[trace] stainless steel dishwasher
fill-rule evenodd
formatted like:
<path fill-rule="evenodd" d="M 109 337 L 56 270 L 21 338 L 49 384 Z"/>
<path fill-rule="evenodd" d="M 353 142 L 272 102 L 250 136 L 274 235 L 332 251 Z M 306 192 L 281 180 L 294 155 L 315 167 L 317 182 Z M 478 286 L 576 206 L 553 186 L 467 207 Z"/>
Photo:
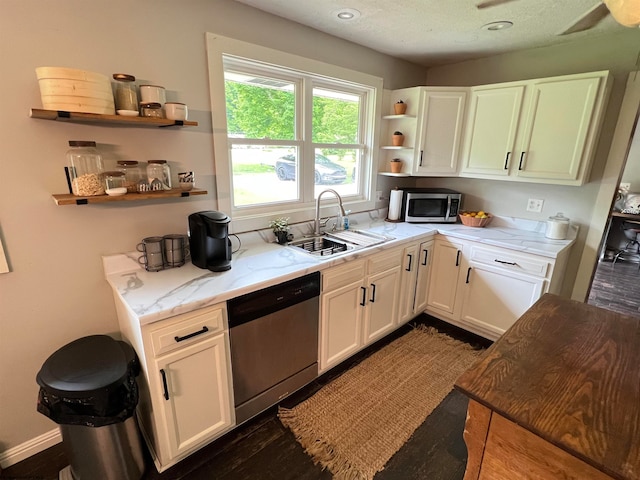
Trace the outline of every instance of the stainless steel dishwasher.
<path fill-rule="evenodd" d="M 228 302 L 231 354 L 236 420 L 239 424 L 258 414 L 316 378 L 318 374 L 318 337 L 320 273 L 316 272 L 305 276 L 235 298 Z"/>

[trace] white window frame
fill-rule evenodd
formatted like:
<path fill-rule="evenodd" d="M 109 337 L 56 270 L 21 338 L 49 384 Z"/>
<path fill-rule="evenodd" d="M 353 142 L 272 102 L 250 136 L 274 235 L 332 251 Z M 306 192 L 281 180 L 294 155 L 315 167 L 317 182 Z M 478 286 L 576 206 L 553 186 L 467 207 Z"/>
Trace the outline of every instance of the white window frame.
<path fill-rule="evenodd" d="M 280 51 L 214 34 L 206 33 L 213 128 L 216 182 L 218 209 L 232 217 L 231 232 L 241 232 L 266 228 L 269 220 L 279 216 L 288 216 L 292 223 L 313 220 L 315 212 L 315 199 L 302 196 L 302 192 L 313 192 L 313 179 L 304 172 L 305 165 L 301 164 L 300 201 L 295 204 L 272 204 L 248 208 L 232 208 L 232 175 L 230 159 L 230 147 L 227 135 L 225 86 L 224 75 L 224 57 L 242 59 L 261 64 L 286 69 L 315 77 L 302 82 L 313 82 L 306 86 L 306 95 L 312 95 L 313 86 L 324 88 L 336 87 L 336 80 L 345 81 L 338 88 L 348 90 L 349 84 L 368 87 L 367 100 L 360 105 L 367 120 L 362 135 L 363 154 L 359 166 L 363 171 L 358 173 L 361 195 L 347 198 L 345 208 L 355 212 L 370 210 L 376 207 L 374 195 L 378 155 L 378 134 L 383 82 L 381 78 Z M 313 144 L 310 138 L 304 143 L 304 135 L 297 135 L 296 139 L 288 143 L 293 144 L 302 138 L 302 149 L 300 154 L 302 158 L 314 158 L 314 148 L 321 148 L 325 144 Z M 335 213 L 335 199 L 327 197 L 327 207 L 321 209 L 321 215 L 327 216 Z M 295 128 L 302 128 L 299 123 Z"/>

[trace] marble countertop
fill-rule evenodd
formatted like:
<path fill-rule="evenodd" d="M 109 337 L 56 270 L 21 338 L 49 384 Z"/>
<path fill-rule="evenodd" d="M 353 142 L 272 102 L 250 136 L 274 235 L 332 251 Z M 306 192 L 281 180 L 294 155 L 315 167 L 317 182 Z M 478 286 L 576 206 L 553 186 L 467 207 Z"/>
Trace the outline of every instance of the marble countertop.
<path fill-rule="evenodd" d="M 309 273 L 322 270 L 424 237 L 438 233 L 491 245 L 554 258 L 573 243 L 578 229 L 571 229 L 571 238 L 564 240 L 549 240 L 544 237 L 544 222 L 535 222 L 506 218 L 495 218 L 489 226 L 482 228 L 467 227 L 460 224 L 417 224 L 385 222 L 380 215 L 366 213 L 352 216 L 352 228 L 386 235 L 394 238 L 386 243 L 348 253 L 322 258 L 316 257 L 290 247 L 284 247 L 273 242 L 271 231 L 251 232 L 240 235 L 241 245 L 232 240 L 234 248 L 238 247 L 232 258 L 232 269 L 225 272 L 213 272 L 196 267 L 189 262 L 181 267 L 155 272 L 148 272 L 137 262 L 140 252 L 132 252 L 102 257 L 107 281 L 121 301 L 135 314 L 143 325 L 208 306 Z M 292 232 L 298 238 L 308 231 L 308 227 L 302 226 Z"/>

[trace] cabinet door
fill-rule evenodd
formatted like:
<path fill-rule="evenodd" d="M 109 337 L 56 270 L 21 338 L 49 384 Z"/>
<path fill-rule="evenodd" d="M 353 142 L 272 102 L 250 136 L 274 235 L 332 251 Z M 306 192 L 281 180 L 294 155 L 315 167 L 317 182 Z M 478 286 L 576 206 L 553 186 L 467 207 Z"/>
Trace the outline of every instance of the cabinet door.
<path fill-rule="evenodd" d="M 363 311 L 366 305 L 366 290 L 362 285 L 362 280 L 354 282 L 321 294 L 320 348 L 319 371 L 324 371 L 339 363 L 350 356 L 361 348 L 362 344 L 361 332 Z"/>
<path fill-rule="evenodd" d="M 424 311 L 427 306 L 427 297 L 429 286 L 429 277 L 433 256 L 433 241 L 429 240 L 421 243 L 419 247 L 417 262 L 418 260 L 418 267 L 415 291 L 414 312 L 414 316 Z"/>
<path fill-rule="evenodd" d="M 434 252 L 432 265 L 430 275 L 430 287 L 428 293 L 428 306 L 435 309 L 449 317 L 454 316 L 458 286 L 458 279 L 462 264 L 463 244 L 446 240 L 436 240 L 434 247 Z"/>
<path fill-rule="evenodd" d="M 432 91 L 425 89 L 422 96 L 418 129 L 419 134 L 417 143 L 419 147 L 416 152 L 414 162 L 414 175 L 451 175 L 457 173 L 457 161 L 463 125 L 466 91 Z"/>
<path fill-rule="evenodd" d="M 164 459 L 160 462 L 164 464 L 213 438 L 218 434 L 231 427 L 234 421 L 232 410 L 233 401 L 230 386 L 229 359 L 227 332 L 177 350 L 157 359 L 155 363 L 156 368 L 155 373 L 158 379 L 155 395 L 159 400 L 168 437 L 169 459 Z"/>
<path fill-rule="evenodd" d="M 407 247 L 402 251 L 401 278 L 401 284 L 399 296 L 399 306 L 398 323 L 403 324 L 412 319 L 414 315 L 414 306 L 416 294 L 416 283 L 418 272 L 418 265 L 419 245 L 415 244 Z"/>
<path fill-rule="evenodd" d="M 510 87 L 474 90 L 471 94 L 462 167 L 462 173 L 484 174 L 494 176 L 507 176 L 509 172 L 509 167 L 513 160 L 515 139 L 521 110 L 524 85 Z"/>
<path fill-rule="evenodd" d="M 590 131 L 594 115 L 596 99 L 602 77 L 562 80 L 538 83 L 531 86 L 532 92 L 529 113 L 527 117 L 523 140 L 517 164 L 519 177 L 536 178 L 571 181 L 578 180 L 584 167 L 583 162 L 588 160 L 585 156 L 585 149 L 588 137 L 595 135 L 595 131 Z"/>
<path fill-rule="evenodd" d="M 364 327 L 364 344 L 366 345 L 382 337 L 395 328 L 398 309 L 398 296 L 400 281 L 400 267 L 397 266 L 391 269 L 368 277 L 367 294 L 367 306 Z"/>
<path fill-rule="evenodd" d="M 470 323 L 477 329 L 479 333 L 488 338 L 496 339 L 500 336 L 541 296 L 545 280 L 541 278 L 520 275 L 477 263 L 471 262 L 467 268 L 464 287 L 464 292 L 461 316 L 461 321 Z"/>

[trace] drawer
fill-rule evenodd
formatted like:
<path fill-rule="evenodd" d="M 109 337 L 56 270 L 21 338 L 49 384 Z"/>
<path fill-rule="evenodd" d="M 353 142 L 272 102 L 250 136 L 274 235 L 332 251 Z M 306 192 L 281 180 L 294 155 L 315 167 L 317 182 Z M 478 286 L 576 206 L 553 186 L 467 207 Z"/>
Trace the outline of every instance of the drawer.
<path fill-rule="evenodd" d="M 225 309 L 218 306 L 212 308 L 204 308 L 200 310 L 177 316 L 160 323 L 157 328 L 153 328 L 150 334 L 152 348 L 154 356 L 158 356 L 173 350 L 199 341 L 224 331 L 226 326 Z"/>
<path fill-rule="evenodd" d="M 546 259 L 530 255 L 520 254 L 504 249 L 492 249 L 473 247 L 471 251 L 470 260 L 474 262 L 480 263 L 509 271 L 514 271 L 544 278 L 549 273 L 550 262 Z"/>
<path fill-rule="evenodd" d="M 350 261 L 342 265 L 328 269 L 322 273 L 322 291 L 323 293 L 334 290 L 358 281 L 363 281 L 365 274 L 365 260 L 357 260 L 355 261 Z"/>
<path fill-rule="evenodd" d="M 402 264 L 402 250 L 395 248 L 394 249 L 380 253 L 378 253 L 369 258 L 368 270 L 368 274 L 374 274 L 385 271 Z"/>

